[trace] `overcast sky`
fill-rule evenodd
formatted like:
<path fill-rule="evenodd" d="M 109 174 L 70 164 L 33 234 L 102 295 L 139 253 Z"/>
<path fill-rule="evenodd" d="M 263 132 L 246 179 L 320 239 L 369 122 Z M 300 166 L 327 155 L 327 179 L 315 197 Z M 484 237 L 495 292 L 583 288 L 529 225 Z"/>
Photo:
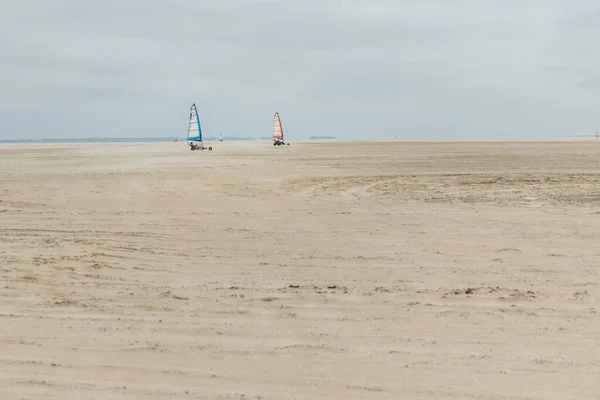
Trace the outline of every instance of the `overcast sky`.
<path fill-rule="evenodd" d="M 186 136 L 189 107 L 196 102 L 206 136 L 271 136 L 273 112 L 279 111 L 288 140 L 300 140 L 312 135 L 332 135 L 342 139 L 434 138 L 526 138 L 593 133 L 600 128 L 600 2 L 589 0 L 213 0 L 1 0 L 0 5 L 0 139 L 37 138 Z"/>

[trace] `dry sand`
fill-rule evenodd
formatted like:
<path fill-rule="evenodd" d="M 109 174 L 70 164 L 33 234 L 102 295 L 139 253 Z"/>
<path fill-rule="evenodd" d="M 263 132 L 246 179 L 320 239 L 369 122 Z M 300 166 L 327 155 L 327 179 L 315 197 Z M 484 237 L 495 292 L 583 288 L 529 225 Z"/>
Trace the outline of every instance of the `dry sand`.
<path fill-rule="evenodd" d="M 600 272 L 600 141 L 563 141 L 559 142 L 467 143 L 297 143 L 277 148 L 268 143 L 212 143 L 213 151 L 191 152 L 185 143 L 143 144 L 0 145 L 0 399 L 14 399 L 518 399 L 596 399 L 600 392 Z"/>

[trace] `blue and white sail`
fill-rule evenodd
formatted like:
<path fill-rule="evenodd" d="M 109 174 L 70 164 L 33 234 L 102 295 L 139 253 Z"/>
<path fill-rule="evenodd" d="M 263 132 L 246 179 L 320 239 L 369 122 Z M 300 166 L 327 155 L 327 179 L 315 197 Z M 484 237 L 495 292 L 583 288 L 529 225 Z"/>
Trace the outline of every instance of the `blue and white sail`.
<path fill-rule="evenodd" d="M 189 120 L 189 124 L 187 138 L 188 141 L 197 141 L 202 142 L 202 133 L 201 126 L 195 103 L 190 108 Z"/>

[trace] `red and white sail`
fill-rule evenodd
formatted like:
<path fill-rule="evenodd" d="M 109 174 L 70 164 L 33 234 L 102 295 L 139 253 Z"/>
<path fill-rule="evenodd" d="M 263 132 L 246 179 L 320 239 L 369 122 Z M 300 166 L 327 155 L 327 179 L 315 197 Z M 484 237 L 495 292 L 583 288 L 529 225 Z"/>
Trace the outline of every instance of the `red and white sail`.
<path fill-rule="evenodd" d="M 278 113 L 277 111 L 274 115 L 273 126 L 273 139 L 276 139 L 283 140 L 283 131 L 281 121 Z"/>

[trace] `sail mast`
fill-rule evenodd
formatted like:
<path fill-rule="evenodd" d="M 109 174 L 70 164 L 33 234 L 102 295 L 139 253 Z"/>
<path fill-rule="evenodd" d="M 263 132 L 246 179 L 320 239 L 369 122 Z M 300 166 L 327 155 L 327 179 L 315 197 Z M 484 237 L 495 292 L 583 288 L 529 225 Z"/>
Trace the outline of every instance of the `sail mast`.
<path fill-rule="evenodd" d="M 274 116 L 273 137 L 275 139 L 283 140 L 283 131 L 281 122 L 280 117 L 278 112 L 276 112 Z"/>
<path fill-rule="evenodd" d="M 189 123 L 187 139 L 193 141 L 198 141 L 202 142 L 202 137 L 201 126 L 195 103 L 190 107 Z"/>

